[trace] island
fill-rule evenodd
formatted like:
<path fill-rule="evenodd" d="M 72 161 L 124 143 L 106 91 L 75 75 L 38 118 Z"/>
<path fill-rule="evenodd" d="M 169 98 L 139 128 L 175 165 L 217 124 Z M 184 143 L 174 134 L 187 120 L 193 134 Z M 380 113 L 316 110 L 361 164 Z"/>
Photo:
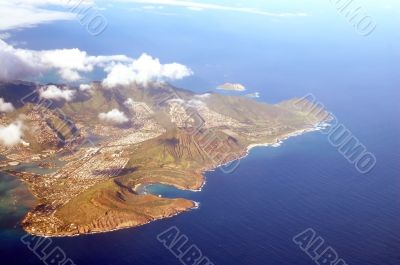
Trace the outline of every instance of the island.
<path fill-rule="evenodd" d="M 255 146 L 276 145 L 289 137 L 316 130 L 328 119 L 325 110 L 309 112 L 312 103 L 296 98 L 272 105 L 255 101 L 247 97 L 221 95 L 216 93 L 198 94 L 191 91 L 174 87 L 166 83 L 156 83 L 145 86 L 135 85 L 110 89 L 104 88 L 100 82 L 92 82 L 90 92 L 76 88 L 67 88 L 75 91 L 74 99 L 45 100 L 40 93 L 47 85 L 16 81 L 12 82 L 0 82 L 0 92 L 4 100 L 13 104 L 15 111 L 0 114 L 0 125 L 5 126 L 17 120 L 23 123 L 23 134 L 21 142 L 11 147 L 0 145 L 1 170 L 17 177 L 25 182 L 36 199 L 35 205 L 21 222 L 23 229 L 33 235 L 52 237 L 75 236 L 94 233 L 99 233 L 140 226 L 153 221 L 173 216 L 196 208 L 198 203 L 183 198 L 173 199 L 139 192 L 138 188 L 144 185 L 159 184 L 169 185 L 184 190 L 200 191 L 204 184 L 204 172 L 218 168 L 230 173 L 239 165 L 235 162 L 245 156 Z M 28 170 L 20 165 L 36 164 L 40 171 Z M 65 84 L 50 84 L 66 90 Z"/>
<path fill-rule="evenodd" d="M 237 83 L 225 83 L 223 84 L 218 86 L 217 89 L 222 90 L 232 91 L 236 91 L 241 92 L 246 91 L 246 89 L 244 85 Z"/>

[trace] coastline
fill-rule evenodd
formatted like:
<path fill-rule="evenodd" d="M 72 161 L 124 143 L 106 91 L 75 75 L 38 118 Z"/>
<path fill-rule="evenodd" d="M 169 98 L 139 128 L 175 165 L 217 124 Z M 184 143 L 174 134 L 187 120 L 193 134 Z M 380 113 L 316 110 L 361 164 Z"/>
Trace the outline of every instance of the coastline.
<path fill-rule="evenodd" d="M 294 132 L 287 134 L 280 138 L 277 138 L 272 144 L 271 142 L 267 143 L 250 144 L 246 149 L 246 153 L 238 158 L 227 162 L 226 163 L 222 163 L 214 167 L 207 169 L 203 169 L 202 173 L 204 180 L 200 188 L 196 190 L 191 189 L 188 191 L 197 192 L 201 192 L 207 182 L 205 175 L 205 173 L 209 172 L 213 172 L 219 168 L 229 164 L 235 161 L 240 160 L 248 156 L 253 148 L 260 147 L 280 147 L 282 143 L 290 138 L 303 135 L 304 134 L 312 132 L 319 131 L 323 130 L 332 125 L 327 122 L 319 122 L 311 127 L 307 128 L 298 130 Z"/>
<path fill-rule="evenodd" d="M 44 235 L 32 233 L 27 231 L 21 226 L 22 229 L 27 233 L 34 236 L 39 236 L 45 238 L 70 238 L 84 236 L 88 236 L 92 235 L 101 234 L 118 231 L 123 230 L 132 229 L 143 226 L 156 221 L 159 221 L 171 218 L 184 213 L 199 209 L 200 208 L 200 204 L 199 202 L 191 201 L 193 204 L 193 206 L 183 211 L 179 211 L 170 215 L 156 219 L 147 221 L 147 222 L 142 223 L 135 226 L 131 226 L 121 227 L 104 231 L 95 231 L 82 234 L 76 233 L 78 234 L 62 235 Z"/>
<path fill-rule="evenodd" d="M 240 160 L 248 156 L 253 148 L 260 147 L 278 147 L 286 140 L 292 137 L 299 136 L 311 132 L 322 130 L 331 125 L 324 122 L 319 122 L 313 126 L 295 131 L 291 133 L 286 134 L 280 137 L 275 139 L 275 142 L 252 144 L 248 145 L 246 149 L 241 156 L 228 162 L 207 168 L 201 171 L 202 181 L 201 186 L 197 189 L 188 189 L 184 187 L 179 187 L 175 185 L 160 183 L 143 183 L 137 184 L 131 189 L 140 196 L 145 194 L 139 194 L 138 190 L 144 186 L 154 184 L 158 184 L 170 186 L 174 187 L 181 190 L 185 190 L 195 192 L 201 192 L 207 183 L 205 173 L 214 171 L 220 167 L 227 165 L 235 161 Z M 24 229 L 27 233 L 38 236 L 52 238 L 72 237 L 76 237 L 86 235 L 98 234 L 139 227 L 148 224 L 152 222 L 161 220 L 171 218 L 180 214 L 191 211 L 196 210 L 200 208 L 200 202 L 189 200 L 193 205 L 184 210 L 176 210 L 176 212 L 150 220 L 146 222 L 134 225 L 130 225 L 118 227 L 113 229 L 109 229 L 102 231 L 96 231 L 83 233 L 56 235 L 45 235 L 37 234 L 29 232 Z M 158 195 L 152 194 L 146 194 L 148 195 L 156 196 Z"/>
<path fill-rule="evenodd" d="M 303 129 L 298 130 L 294 132 L 288 134 L 283 137 L 279 138 L 276 139 L 274 143 L 267 143 L 251 144 L 247 147 L 246 152 L 245 154 L 236 159 L 229 161 L 226 163 L 222 163 L 214 167 L 207 169 L 202 170 L 202 175 L 204 180 L 200 188 L 195 190 L 191 189 L 188 191 L 197 192 L 201 192 L 204 187 L 207 183 L 207 179 L 206 178 L 205 173 L 210 172 L 212 172 L 223 166 L 227 165 L 235 161 L 240 160 L 248 156 L 253 148 L 260 147 L 280 147 L 283 142 L 288 139 L 293 137 L 300 136 L 307 133 L 324 130 L 332 125 L 325 121 L 321 122 L 319 122 L 314 125 L 311 127 Z"/>
<path fill-rule="evenodd" d="M 251 149 L 258 147 L 280 147 L 286 139 L 287 140 L 293 137 L 300 136 L 307 133 L 324 130 L 325 129 L 330 126 L 330 124 L 325 122 L 321 122 L 316 124 L 312 127 L 298 130 L 294 132 L 285 135 L 281 138 L 277 138 L 274 143 L 268 143 L 252 144 L 248 146 L 247 151 L 247 152 L 251 151 Z"/>

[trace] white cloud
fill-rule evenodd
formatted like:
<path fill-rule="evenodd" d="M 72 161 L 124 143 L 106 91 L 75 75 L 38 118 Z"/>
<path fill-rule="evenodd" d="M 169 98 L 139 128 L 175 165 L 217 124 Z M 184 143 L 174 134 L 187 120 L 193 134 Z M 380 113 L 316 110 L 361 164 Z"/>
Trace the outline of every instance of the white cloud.
<path fill-rule="evenodd" d="M 210 93 L 203 93 L 205 94 L 201 94 L 195 95 L 196 98 L 205 99 L 209 98 L 211 95 Z"/>
<path fill-rule="evenodd" d="M 70 7 L 75 6 L 79 4 L 88 5 L 93 5 L 95 1 L 91 0 L 67 0 L 63 1 L 57 0 L 17 0 L 19 1 L 15 1 L 20 5 L 40 6 L 52 5 L 59 6 Z"/>
<path fill-rule="evenodd" d="M 84 51 L 77 49 L 59 49 L 38 51 L 13 47 L 0 39 L 0 80 L 26 79 L 32 77 L 36 78 L 53 71 L 57 72 L 62 79 L 72 82 L 81 80 L 83 74 L 92 72 L 96 67 L 104 69 L 108 74 L 103 83 L 108 88 L 120 85 L 124 86 L 134 83 L 145 85 L 154 81 L 179 80 L 194 73 L 189 68 L 181 64 L 175 63 L 165 64 L 161 64 L 159 60 L 143 53 L 137 60 L 124 55 L 96 56 L 89 55 Z"/>
<path fill-rule="evenodd" d="M 98 115 L 99 119 L 108 123 L 117 124 L 123 124 L 129 121 L 129 120 L 125 114 L 117 109 L 114 109 L 106 113 L 101 113 Z"/>
<path fill-rule="evenodd" d="M 82 78 L 80 73 L 85 73 L 92 72 L 95 66 L 104 67 L 114 62 L 128 62 L 132 60 L 126 56 L 122 55 L 104 56 L 89 56 L 85 51 L 81 51 L 75 48 L 76 49 L 62 49 L 43 51 L 37 52 L 40 57 L 40 61 L 48 68 L 53 68 L 58 69 L 59 74 L 64 80 L 71 81 L 76 81 Z"/>
<path fill-rule="evenodd" d="M 185 66 L 181 64 L 175 63 L 170 63 L 172 64 L 168 64 L 162 65 L 161 71 L 157 74 L 162 78 L 164 78 L 164 77 L 169 79 L 176 80 L 182 79 L 193 74 L 193 71 Z M 158 59 L 155 60 L 159 63 Z"/>
<path fill-rule="evenodd" d="M 195 107 L 193 108 L 202 107 L 206 106 L 206 103 L 201 100 L 196 99 L 192 99 L 188 101 L 186 105 L 189 107 Z"/>
<path fill-rule="evenodd" d="M 3 98 L 0 98 L 0 112 L 11 112 L 15 110 L 15 109 L 12 103 L 6 102 L 5 102 Z"/>
<path fill-rule="evenodd" d="M 146 9 L 152 10 L 155 9 L 164 9 L 164 7 L 162 6 L 154 6 L 148 5 L 150 6 L 144 6 L 141 8 Z"/>
<path fill-rule="evenodd" d="M 106 87 L 111 88 L 118 85 L 122 86 L 126 86 L 130 84 L 135 82 L 135 74 L 134 72 L 129 66 L 121 64 L 117 64 L 113 66 L 106 70 L 108 73 L 107 77 L 103 80 L 103 85 Z"/>
<path fill-rule="evenodd" d="M 22 0 L 18 1 L 0 1 L 0 29 L 1 31 L 31 27 L 35 26 L 39 24 L 46 23 L 59 20 L 69 20 L 74 19 L 75 15 L 69 12 L 51 10 L 40 7 L 50 3 L 59 5 L 64 1 L 33 1 Z"/>
<path fill-rule="evenodd" d="M 133 107 L 135 103 L 133 99 L 132 98 L 128 98 L 124 103 L 125 106 L 128 107 Z"/>
<path fill-rule="evenodd" d="M 62 49 L 35 51 L 27 49 L 15 48 L 0 39 L 0 79 L 10 80 L 17 79 L 24 79 L 28 77 L 37 77 L 51 71 L 57 71 L 61 78 L 67 81 L 76 81 L 82 79 L 81 74 L 84 73 L 92 72 L 95 67 L 107 67 L 118 62 L 130 62 L 134 60 L 124 55 L 100 56 L 90 56 L 84 51 L 77 49 Z"/>
<path fill-rule="evenodd" d="M 43 87 L 39 89 L 39 93 L 40 97 L 48 99 L 63 100 L 70 102 L 69 101 L 73 100 L 74 97 L 76 92 L 75 90 L 67 89 L 63 89 L 58 87 L 54 85 L 48 85 L 50 86 Z"/>
<path fill-rule="evenodd" d="M 135 83 L 137 84 L 146 85 L 150 82 L 170 80 L 178 80 L 193 74 L 192 70 L 185 66 L 177 63 L 163 64 L 160 63 L 159 59 L 150 56 L 146 54 L 142 54 L 139 58 L 135 60 L 130 64 L 117 64 L 105 69 L 108 73 L 107 77 L 103 80 L 103 84 L 105 87 L 110 88 L 117 86 L 124 86 Z"/>
<path fill-rule="evenodd" d="M 17 79 L 21 77 L 27 77 L 40 74 L 44 70 L 44 66 L 36 62 L 37 61 L 31 53 L 21 49 L 16 49 L 0 39 L 0 79 Z"/>
<path fill-rule="evenodd" d="M 253 98 L 260 98 L 260 93 L 259 92 L 256 92 L 252 93 L 245 95 L 246 97 Z"/>
<path fill-rule="evenodd" d="M 89 84 L 82 84 L 79 86 L 79 90 L 82 92 L 86 92 L 90 94 L 92 94 L 94 92 L 92 86 Z"/>
<path fill-rule="evenodd" d="M 15 121 L 15 122 L 7 126 L 1 126 L 0 124 L 0 144 L 7 146 L 13 146 L 17 144 L 21 143 L 23 134 L 23 125 L 21 121 Z"/>
<path fill-rule="evenodd" d="M 167 101 L 168 104 L 172 105 L 177 104 L 185 107 L 186 108 L 191 107 L 193 108 L 206 107 L 207 104 L 201 99 L 203 99 L 207 98 L 210 94 L 203 94 L 208 96 L 197 95 L 196 95 L 194 99 L 186 100 L 179 98 L 172 99 Z"/>
<path fill-rule="evenodd" d="M 11 36 L 11 34 L 7 32 L 2 32 L 4 33 L 0 33 L 0 39 L 6 40 L 10 38 Z"/>
<path fill-rule="evenodd" d="M 259 9 L 255 8 L 232 6 L 222 5 L 216 4 L 196 2 L 183 0 L 121 0 L 119 1 L 136 3 L 146 5 L 155 5 L 168 6 L 181 7 L 196 11 L 209 10 L 227 11 L 245 13 L 260 15 L 274 17 L 288 17 L 307 16 L 307 14 L 303 12 L 298 12 L 294 13 L 286 12 L 277 13 L 273 12 L 269 12 Z"/>

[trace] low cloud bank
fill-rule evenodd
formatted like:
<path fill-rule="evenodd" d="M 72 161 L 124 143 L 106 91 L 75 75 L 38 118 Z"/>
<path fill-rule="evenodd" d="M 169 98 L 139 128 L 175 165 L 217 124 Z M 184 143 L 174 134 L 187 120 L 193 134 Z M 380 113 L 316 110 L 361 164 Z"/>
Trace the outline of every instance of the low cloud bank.
<path fill-rule="evenodd" d="M 23 79 L 28 77 L 32 77 L 36 78 L 52 71 L 57 72 L 62 79 L 66 81 L 77 81 L 83 78 L 82 74 L 92 72 L 97 67 L 101 68 L 110 67 L 110 65 L 120 62 L 131 62 L 132 59 L 123 55 L 99 56 L 90 56 L 84 51 L 77 49 L 65 49 L 45 50 L 39 51 L 19 48 L 15 48 L 0 39 L 0 80 L 6 80 Z"/>
<path fill-rule="evenodd" d="M 116 86 L 126 86 L 134 83 L 142 85 L 146 85 L 151 82 L 174 80 L 178 80 L 193 74 L 192 70 L 184 65 L 177 63 L 162 64 L 159 59 L 153 57 L 147 54 L 142 54 L 139 58 L 135 59 L 124 55 L 94 56 L 89 55 L 84 51 L 77 49 L 65 49 L 45 50 L 39 51 L 26 49 L 16 48 L 8 44 L 4 41 L 0 39 L 0 80 L 10 80 L 32 78 L 38 78 L 46 74 L 56 72 L 64 81 L 75 82 L 83 79 L 85 74 L 91 73 L 97 68 L 104 70 L 108 74 L 103 81 L 103 85 L 107 88 L 112 88 Z"/>

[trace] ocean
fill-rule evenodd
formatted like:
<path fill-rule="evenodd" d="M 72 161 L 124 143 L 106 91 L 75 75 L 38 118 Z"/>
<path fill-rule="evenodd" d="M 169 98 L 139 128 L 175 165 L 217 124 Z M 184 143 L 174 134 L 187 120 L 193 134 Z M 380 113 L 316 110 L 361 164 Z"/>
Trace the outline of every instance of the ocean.
<path fill-rule="evenodd" d="M 157 235 L 169 228 L 175 226 L 215 264 L 274 264 L 291 265 L 313 264 L 310 258 L 292 241 L 293 237 L 308 228 L 314 229 L 348 264 L 379 265 L 395 265 L 400 263 L 399 180 L 399 141 L 393 137 L 399 132 L 392 127 L 396 114 L 382 115 L 387 122 L 381 121 L 381 127 L 363 125 L 352 132 L 356 135 L 361 133 L 364 144 L 374 151 L 378 162 L 373 171 L 366 175 L 361 175 L 327 140 L 327 136 L 317 131 L 289 139 L 279 147 L 260 147 L 253 149 L 247 157 L 243 159 L 234 174 L 225 174 L 218 170 L 206 173 L 207 183 L 201 192 L 183 192 L 169 187 L 155 186 L 148 188 L 151 192 L 172 198 L 181 196 L 200 202 L 200 208 L 169 219 L 154 222 L 142 227 L 101 234 L 69 238 L 53 239 L 53 245 L 61 247 L 76 264 L 133 264 L 137 265 L 162 264 L 181 264 L 179 260 L 157 240 Z M 21 230 L 10 227 L 3 231 L 0 247 L 4 264 L 42 264 L 19 239 L 23 234 Z"/>
<path fill-rule="evenodd" d="M 288 139 L 279 147 L 255 147 L 232 174 L 226 174 L 219 170 L 206 173 L 207 183 L 201 192 L 183 192 L 169 187 L 159 186 L 150 187 L 149 191 L 169 197 L 184 197 L 200 203 L 199 209 L 140 227 L 102 234 L 52 239 L 52 246 L 61 248 L 76 265 L 94 264 L 99 265 L 174 265 L 183 264 L 156 238 L 159 234 L 174 226 L 215 265 L 304 265 L 315 264 L 293 241 L 293 237 L 309 228 L 313 229 L 348 265 L 400 265 L 400 170 L 399 75 L 400 39 L 390 12 L 378 9 L 370 11 L 380 23 L 377 31 L 369 37 L 359 36 L 349 24 L 331 10 L 327 0 L 322 12 L 303 19 L 266 19 L 251 16 L 238 20 L 238 16 L 233 15 L 220 19 L 216 13 L 202 20 L 201 11 L 189 17 L 160 15 L 130 11 L 104 11 L 110 21 L 109 29 L 97 37 L 88 36 L 77 22 L 62 22 L 13 33 L 14 41 L 27 41 L 26 47 L 37 49 L 46 48 L 77 47 L 94 54 L 109 54 L 122 53 L 137 57 L 142 51 L 158 57 L 164 62 L 177 61 L 190 66 L 197 75 L 175 84 L 199 92 L 214 90 L 217 85 L 226 82 L 241 82 L 249 88 L 245 93 L 261 92 L 259 101 L 274 102 L 311 93 L 377 157 L 376 167 L 369 174 L 360 174 L 329 142 L 327 136 L 318 131 Z M 10 213 L 10 191 L 19 187 L 12 178 L 1 175 L 0 190 L 2 197 L 0 225 L 0 251 L 2 264 L 15 265 L 44 264 L 19 239 L 25 234 L 16 225 L 27 209 L 24 204 Z M 102 73 L 95 73 L 92 78 L 98 78 Z"/>

